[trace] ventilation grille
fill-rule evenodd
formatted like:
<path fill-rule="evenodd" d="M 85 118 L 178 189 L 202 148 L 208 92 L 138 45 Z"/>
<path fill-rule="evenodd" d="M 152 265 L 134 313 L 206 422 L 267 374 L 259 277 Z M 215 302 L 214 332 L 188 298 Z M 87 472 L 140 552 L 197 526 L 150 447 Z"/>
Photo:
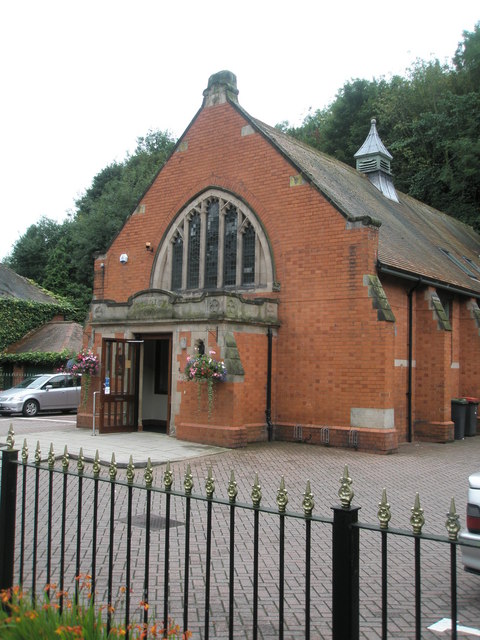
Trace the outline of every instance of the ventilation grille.
<path fill-rule="evenodd" d="M 368 159 L 364 159 L 357 161 L 357 169 L 362 172 L 366 173 L 368 172 L 377 170 L 378 168 L 377 162 L 375 158 L 366 158 Z"/>

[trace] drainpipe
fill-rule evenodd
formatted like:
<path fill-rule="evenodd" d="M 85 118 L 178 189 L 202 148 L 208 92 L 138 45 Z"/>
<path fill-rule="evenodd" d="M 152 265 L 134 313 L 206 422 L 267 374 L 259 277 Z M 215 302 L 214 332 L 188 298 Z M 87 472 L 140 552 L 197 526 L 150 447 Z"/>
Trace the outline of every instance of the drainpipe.
<path fill-rule="evenodd" d="M 268 441 L 272 441 L 273 433 L 273 427 L 271 419 L 271 389 L 272 367 L 272 340 L 273 336 L 271 327 L 269 327 L 267 331 L 268 348 L 267 359 L 267 374 L 266 397 L 266 407 L 265 411 L 267 427 Z"/>
<path fill-rule="evenodd" d="M 422 282 L 422 278 L 419 278 L 412 288 L 407 292 L 408 304 L 408 372 L 407 397 L 407 414 L 408 430 L 407 439 L 410 444 L 412 441 L 413 430 L 412 419 L 412 390 L 413 346 L 412 342 L 413 340 L 413 292 L 419 287 Z"/>

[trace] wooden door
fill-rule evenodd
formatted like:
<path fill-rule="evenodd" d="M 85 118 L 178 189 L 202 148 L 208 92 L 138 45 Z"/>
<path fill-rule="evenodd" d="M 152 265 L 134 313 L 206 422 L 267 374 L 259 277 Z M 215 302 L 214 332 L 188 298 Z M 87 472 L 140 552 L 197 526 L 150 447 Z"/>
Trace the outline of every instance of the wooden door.
<path fill-rule="evenodd" d="M 138 386 L 140 341 L 120 339 L 104 339 L 102 345 L 102 362 L 101 369 L 102 383 L 100 417 L 100 433 L 130 431 L 138 430 Z"/>

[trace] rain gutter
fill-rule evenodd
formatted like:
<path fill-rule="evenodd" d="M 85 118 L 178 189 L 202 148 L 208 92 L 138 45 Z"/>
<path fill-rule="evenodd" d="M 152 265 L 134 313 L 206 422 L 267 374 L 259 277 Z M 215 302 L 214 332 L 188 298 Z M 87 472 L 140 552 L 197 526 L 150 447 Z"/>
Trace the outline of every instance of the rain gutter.
<path fill-rule="evenodd" d="M 380 260 L 377 260 L 377 268 L 378 272 L 411 281 L 417 282 L 421 280 L 423 284 L 435 287 L 435 288 L 447 291 L 461 295 L 480 299 L 480 292 L 455 286 L 435 279 L 426 277 L 423 275 L 411 272 L 408 272 L 383 265 Z"/>

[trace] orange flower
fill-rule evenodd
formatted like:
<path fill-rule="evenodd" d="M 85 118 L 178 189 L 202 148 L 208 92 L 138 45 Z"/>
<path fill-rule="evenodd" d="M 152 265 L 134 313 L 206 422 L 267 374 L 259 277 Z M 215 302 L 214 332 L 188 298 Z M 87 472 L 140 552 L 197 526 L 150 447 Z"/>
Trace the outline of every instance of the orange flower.
<path fill-rule="evenodd" d="M 24 613 L 25 617 L 30 619 L 33 620 L 39 616 L 38 612 L 34 610 L 31 610 Z"/>

